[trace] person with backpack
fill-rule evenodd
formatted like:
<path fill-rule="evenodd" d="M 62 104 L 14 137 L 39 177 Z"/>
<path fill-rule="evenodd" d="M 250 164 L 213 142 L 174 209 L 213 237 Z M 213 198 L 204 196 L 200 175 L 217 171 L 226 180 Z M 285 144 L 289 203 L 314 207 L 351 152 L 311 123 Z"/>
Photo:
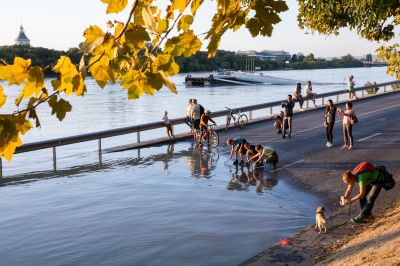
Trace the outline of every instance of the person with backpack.
<path fill-rule="evenodd" d="M 325 120 L 324 124 L 326 128 L 326 132 L 327 142 L 326 147 L 329 148 L 333 147 L 333 130 L 335 122 L 336 111 L 337 109 L 332 100 L 330 99 L 329 99 L 326 107 L 325 114 Z"/>
<path fill-rule="evenodd" d="M 344 111 L 340 108 L 337 109 L 338 114 L 342 116 L 343 116 L 343 125 L 344 145 L 340 148 L 344 149 L 348 149 L 351 150 L 353 147 L 353 136 L 352 134 L 353 124 L 357 123 L 354 121 L 355 114 L 353 110 L 353 106 L 352 102 L 347 102 L 346 105 L 346 110 Z"/>
<path fill-rule="evenodd" d="M 339 204 L 343 205 L 347 205 L 357 201 L 360 201 L 361 213 L 357 216 L 353 217 L 350 221 L 357 223 L 362 223 L 364 219 L 370 217 L 375 202 L 382 188 L 386 190 L 393 188 L 395 182 L 391 174 L 387 172 L 385 166 L 376 166 L 368 162 L 363 162 L 351 171 L 346 171 L 343 175 L 343 182 L 347 184 L 347 189 Z M 358 183 L 359 187 L 359 193 L 355 196 L 351 198 L 351 194 L 354 188 L 355 183 Z"/>

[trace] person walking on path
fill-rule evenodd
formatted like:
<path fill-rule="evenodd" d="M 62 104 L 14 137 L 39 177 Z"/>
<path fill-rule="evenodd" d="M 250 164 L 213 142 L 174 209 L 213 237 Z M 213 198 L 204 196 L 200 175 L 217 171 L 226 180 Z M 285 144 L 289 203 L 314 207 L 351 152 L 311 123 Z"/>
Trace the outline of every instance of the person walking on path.
<path fill-rule="evenodd" d="M 282 103 L 282 108 L 284 108 L 283 128 L 283 132 L 282 139 L 286 138 L 286 134 L 288 128 L 289 129 L 288 136 L 289 140 L 290 139 L 292 131 L 292 119 L 293 113 L 294 103 L 292 99 L 292 95 L 288 95 L 288 99 L 287 101 Z"/>
<path fill-rule="evenodd" d="M 186 107 L 185 118 L 185 122 L 188 126 L 189 127 L 191 128 L 191 132 L 193 131 L 192 122 L 192 99 L 189 99 L 189 101 Z"/>
<path fill-rule="evenodd" d="M 350 204 L 359 200 L 361 209 L 361 211 L 359 215 L 350 220 L 356 223 L 362 223 L 364 219 L 370 217 L 375 202 L 380 192 L 384 186 L 386 169 L 384 173 L 376 166 L 368 162 L 361 162 L 356 168 L 351 171 L 346 171 L 343 175 L 343 182 L 347 185 L 347 189 L 344 196 L 342 198 L 340 204 L 342 205 L 346 205 Z M 355 196 L 351 198 L 351 194 L 353 190 L 355 183 L 358 183 L 359 187 L 359 193 Z"/>
<path fill-rule="evenodd" d="M 326 147 L 330 148 L 331 147 L 333 146 L 333 130 L 335 122 L 335 118 L 337 109 L 332 100 L 330 98 L 327 103 L 326 109 L 325 112 L 325 122 L 327 142 Z"/>
<path fill-rule="evenodd" d="M 305 86 L 306 96 L 307 98 L 312 100 L 315 108 L 317 107 L 315 98 L 316 94 L 313 91 L 312 85 L 310 80 L 309 82 L 308 80 L 306 87 Z"/>
<path fill-rule="evenodd" d="M 353 126 L 352 121 L 352 117 L 354 116 L 354 112 L 352 108 L 353 107 L 352 102 L 347 102 L 346 105 L 346 110 L 344 111 L 340 108 L 337 109 L 338 114 L 342 116 L 343 116 L 343 125 L 344 145 L 340 148 L 345 149 L 349 149 L 349 150 L 353 148 L 353 141 L 352 130 Z"/>
<path fill-rule="evenodd" d="M 297 84 L 292 94 L 296 101 L 297 100 L 299 102 L 300 110 L 303 111 L 304 111 L 303 106 L 304 101 L 301 93 L 302 88 L 301 87 L 301 83 L 297 83 Z"/>
<path fill-rule="evenodd" d="M 172 123 L 169 119 L 168 117 L 168 113 L 166 110 L 164 113 L 164 117 L 162 118 L 162 122 L 163 121 L 166 128 L 167 133 L 168 137 L 168 138 L 172 139 L 175 138 L 173 134 Z"/>
<path fill-rule="evenodd" d="M 347 88 L 349 92 L 349 99 L 352 100 L 354 98 L 358 100 L 358 98 L 355 91 L 355 84 L 353 75 L 352 75 L 350 76 L 349 76 L 347 84 Z"/>

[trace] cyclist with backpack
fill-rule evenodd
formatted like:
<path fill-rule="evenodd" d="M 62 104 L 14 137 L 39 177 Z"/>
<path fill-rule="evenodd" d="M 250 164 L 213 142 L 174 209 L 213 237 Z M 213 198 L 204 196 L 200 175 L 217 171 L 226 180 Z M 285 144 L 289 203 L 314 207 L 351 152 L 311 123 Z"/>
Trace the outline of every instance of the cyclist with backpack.
<path fill-rule="evenodd" d="M 346 171 L 343 175 L 343 180 L 347 185 L 347 189 L 344 196 L 342 198 L 340 204 L 343 205 L 347 205 L 359 200 L 361 209 L 361 213 L 357 216 L 353 217 L 350 221 L 357 223 L 362 223 L 364 219 L 370 217 L 373 206 L 382 188 L 388 190 L 394 187 L 394 180 L 391 174 L 387 172 L 385 166 L 376 166 L 368 162 L 361 162 L 356 168 L 351 171 Z M 359 193 L 355 196 L 351 198 L 351 194 L 353 190 L 355 183 L 358 183 L 359 187 Z"/>

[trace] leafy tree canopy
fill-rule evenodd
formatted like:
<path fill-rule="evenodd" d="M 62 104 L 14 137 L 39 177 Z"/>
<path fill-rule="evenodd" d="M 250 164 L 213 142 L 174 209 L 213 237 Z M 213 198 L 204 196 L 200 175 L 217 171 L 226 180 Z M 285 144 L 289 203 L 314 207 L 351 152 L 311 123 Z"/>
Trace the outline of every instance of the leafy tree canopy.
<path fill-rule="evenodd" d="M 400 0 L 394 0 L 323 0 L 298 0 L 299 6 L 298 22 L 300 27 L 304 29 L 309 29 L 324 34 L 339 34 L 340 28 L 348 28 L 356 30 L 361 37 L 371 41 L 388 41 L 394 39 L 396 35 L 399 36 L 398 27 L 400 23 Z M 398 43 L 393 44 L 395 45 L 383 46 L 377 49 L 378 56 L 389 64 L 387 73 L 395 76 L 400 79 L 400 47 Z"/>
<path fill-rule="evenodd" d="M 144 94 L 153 94 L 164 86 L 176 93 L 176 88 L 169 78 L 180 70 L 175 58 L 180 56 L 189 57 L 195 54 L 202 46 L 201 34 L 197 35 L 190 27 L 196 18 L 196 12 L 203 4 L 204 0 L 171 0 L 165 9 L 158 8 L 161 1 L 145 0 L 100 0 L 106 4 L 106 13 L 119 13 L 129 8 L 129 15 L 125 22 L 109 21 L 106 30 L 97 25 L 90 25 L 83 33 L 85 41 L 80 47 L 81 55 L 80 63 L 75 65 L 68 54 L 62 55 L 53 63 L 46 67 L 34 65 L 31 59 L 26 59 L 16 56 L 11 64 L 3 60 L 0 66 L 0 79 L 8 82 L 7 86 L 19 85 L 21 92 L 14 102 L 17 112 L 0 115 L 0 155 L 10 161 L 16 148 L 22 144 L 20 137 L 33 127 L 31 121 L 36 121 L 35 126 L 41 126 L 36 111 L 37 106 L 47 102 L 52 114 L 61 121 L 73 107 L 63 98 L 70 95 L 83 96 L 86 90 L 85 81 L 87 70 L 102 89 L 109 83 L 119 83 L 127 92 L 129 99 L 137 99 Z M 208 57 L 214 57 L 222 37 L 229 30 L 235 31 L 243 27 L 247 28 L 252 36 L 271 36 L 274 25 L 280 22 L 279 13 L 289 10 L 284 0 L 214 0 L 216 6 L 211 26 L 203 37 L 208 41 Z M 50 70 L 58 76 L 51 81 L 52 88 L 44 88 L 44 72 Z M 0 108 L 9 100 L 0 85 Z"/>

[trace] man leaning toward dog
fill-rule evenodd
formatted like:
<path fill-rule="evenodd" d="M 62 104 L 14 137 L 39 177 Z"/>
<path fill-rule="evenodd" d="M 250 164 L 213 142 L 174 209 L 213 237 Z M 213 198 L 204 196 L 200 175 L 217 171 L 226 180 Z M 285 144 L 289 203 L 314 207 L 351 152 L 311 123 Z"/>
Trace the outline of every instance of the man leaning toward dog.
<path fill-rule="evenodd" d="M 383 175 L 378 168 L 374 167 L 373 169 L 367 170 L 357 174 L 351 171 L 346 171 L 343 175 L 343 181 L 348 185 L 344 196 L 341 202 L 342 205 L 350 204 L 359 200 L 361 209 L 361 213 L 357 216 L 354 217 L 350 220 L 356 223 L 362 223 L 364 219 L 371 216 L 371 212 L 374 204 L 383 186 L 384 179 Z M 356 182 L 359 186 L 359 193 L 351 199 L 350 197 Z"/>

